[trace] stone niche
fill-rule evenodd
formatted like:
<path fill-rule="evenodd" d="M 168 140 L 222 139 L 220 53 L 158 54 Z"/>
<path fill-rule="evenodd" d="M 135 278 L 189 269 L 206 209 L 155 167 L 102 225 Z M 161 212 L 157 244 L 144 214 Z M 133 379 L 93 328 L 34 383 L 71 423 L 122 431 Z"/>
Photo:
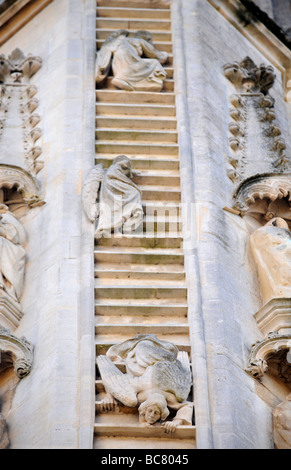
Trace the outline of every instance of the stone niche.
<path fill-rule="evenodd" d="M 249 240 L 250 253 L 254 263 L 261 293 L 262 305 L 254 315 L 264 339 L 252 345 L 247 371 L 260 381 L 268 370 L 273 375 L 291 387 L 291 359 L 290 355 L 291 347 L 291 174 L 267 174 L 258 175 L 243 182 L 235 193 L 233 207 L 245 220 L 250 233 Z"/>
<path fill-rule="evenodd" d="M 229 155 L 226 165 L 227 174 L 233 185 L 233 192 L 231 206 L 225 209 L 244 218 L 249 232 L 249 251 L 260 291 L 261 307 L 253 314 L 263 338 L 251 346 L 246 371 L 269 388 L 278 401 L 273 410 L 274 443 L 276 448 L 291 448 L 291 428 L 290 424 L 291 408 L 291 241 L 291 168 L 287 145 L 276 119 L 275 100 L 269 93 L 275 81 L 275 73 L 273 67 L 262 64 L 258 67 L 251 58 L 247 57 L 240 62 L 224 65 L 224 75 L 231 84 L 232 89 L 229 95 L 230 109 L 229 136 Z"/>
<path fill-rule="evenodd" d="M 33 360 L 33 345 L 24 337 L 18 338 L 15 333 L 23 316 L 21 301 L 26 265 L 26 242 L 27 236 L 23 224 L 23 220 L 29 209 L 44 205 L 36 175 L 43 169 L 43 162 L 38 159 L 41 154 L 41 147 L 36 144 L 42 135 L 39 126 L 40 118 L 36 111 L 38 106 L 37 93 L 37 87 L 29 81 L 41 66 L 41 58 L 25 55 L 20 49 L 16 49 L 7 57 L 0 54 L 0 248 L 0 406 L 0 449 L 7 448 L 9 444 L 9 430 L 7 426 L 6 419 L 9 412 L 16 387 L 20 381 L 30 373 Z"/>

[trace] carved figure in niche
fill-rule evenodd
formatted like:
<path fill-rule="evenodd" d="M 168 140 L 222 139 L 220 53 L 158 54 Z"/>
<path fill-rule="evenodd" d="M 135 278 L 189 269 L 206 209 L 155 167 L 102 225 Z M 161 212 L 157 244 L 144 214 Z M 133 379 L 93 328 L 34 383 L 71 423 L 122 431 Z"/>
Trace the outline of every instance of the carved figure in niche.
<path fill-rule="evenodd" d="M 105 170 L 102 164 L 96 165 L 89 175 L 84 185 L 83 192 L 83 202 L 85 211 L 88 217 L 92 222 L 97 219 L 97 228 L 95 232 L 95 238 L 110 237 L 113 230 L 121 230 L 125 233 L 129 233 L 137 228 L 140 224 L 143 218 L 143 212 L 141 200 L 141 191 L 132 180 L 133 175 L 132 170 L 131 163 L 128 157 L 122 155 L 115 157 L 109 169 Z"/>
<path fill-rule="evenodd" d="M 259 228 L 252 233 L 250 237 L 250 245 L 257 266 L 262 293 L 263 301 L 266 302 L 274 297 L 291 297 L 291 234 L 287 222 L 278 216 L 268 221 L 264 226 Z"/>
<path fill-rule="evenodd" d="M 167 52 L 156 50 L 153 44 L 151 34 L 146 31 L 137 31 L 132 39 L 128 37 L 129 32 L 125 30 L 118 30 L 108 37 L 97 54 L 96 71 L 96 81 L 99 85 L 107 77 L 111 66 L 114 77 L 112 83 L 118 88 L 129 91 L 162 91 L 163 83 L 167 76 L 166 72 L 162 66 L 167 60 L 168 56 Z M 142 58 L 143 54 L 146 58 Z"/>
<path fill-rule="evenodd" d="M 285 398 L 287 399 L 274 408 L 273 413 L 274 442 L 277 449 L 291 449 L 291 393 Z"/>
<path fill-rule="evenodd" d="M 187 401 L 191 386 L 191 375 L 187 353 L 179 352 L 176 346 L 166 341 L 161 341 L 154 335 L 146 335 L 140 334 L 134 338 L 113 346 L 107 351 L 107 355 L 97 357 L 97 362 L 107 395 L 101 404 L 101 411 L 106 411 L 114 408 L 117 400 L 126 406 L 133 407 L 138 406 L 140 424 L 149 426 L 161 421 L 167 433 L 174 432 L 178 425 L 192 424 L 193 404 Z M 117 368 L 113 362 L 123 360 L 126 366 L 126 373 L 124 374 Z M 170 413 L 170 408 L 176 412 L 174 420 L 164 422 Z"/>
<path fill-rule="evenodd" d="M 0 271 L 0 292 L 7 294 L 13 298 L 17 302 L 19 302 L 23 287 L 23 283 L 26 254 L 24 248 L 26 239 L 24 229 L 22 225 L 7 208 L 4 204 L 0 204 L 0 260 L 1 264 Z"/>
<path fill-rule="evenodd" d="M 6 421 L 1 412 L 0 415 L 0 449 L 5 449 L 8 447 L 9 443 L 8 435 L 7 432 Z"/>

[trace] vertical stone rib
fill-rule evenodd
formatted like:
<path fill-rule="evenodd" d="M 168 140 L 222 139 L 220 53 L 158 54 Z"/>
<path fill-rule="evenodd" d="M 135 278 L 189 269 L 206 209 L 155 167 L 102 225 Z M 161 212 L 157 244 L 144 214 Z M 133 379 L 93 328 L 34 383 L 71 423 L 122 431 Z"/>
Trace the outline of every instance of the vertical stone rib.
<path fill-rule="evenodd" d="M 105 354 L 110 345 L 142 333 L 156 334 L 158 338 L 170 341 L 190 355 L 189 329 L 187 315 L 188 306 L 184 262 L 182 227 L 179 148 L 178 143 L 175 100 L 175 90 L 170 19 L 171 11 L 169 5 L 161 1 L 153 7 L 150 1 L 131 2 L 100 0 L 97 9 L 97 47 L 101 47 L 105 38 L 114 30 L 124 27 L 125 23 L 131 35 L 139 28 L 151 31 L 155 47 L 169 51 L 169 61 L 165 66 L 168 75 L 161 92 L 129 92 L 117 90 L 111 83 L 112 78 L 108 77 L 107 86 L 96 90 L 96 163 L 103 163 L 107 168 L 117 154 L 126 154 L 131 160 L 135 174 L 134 181 L 143 191 L 144 222 L 142 232 L 118 238 L 100 239 L 95 246 L 95 272 L 96 354 Z M 129 446 L 143 448 L 151 444 L 153 448 L 195 448 L 195 426 L 180 426 L 173 435 L 165 434 L 161 426 L 146 428 L 139 425 L 137 413 L 132 414 L 121 407 L 118 413 L 96 414 L 94 447 L 101 448 Z M 97 375 L 96 387 L 97 403 L 104 392 L 102 383 Z"/>

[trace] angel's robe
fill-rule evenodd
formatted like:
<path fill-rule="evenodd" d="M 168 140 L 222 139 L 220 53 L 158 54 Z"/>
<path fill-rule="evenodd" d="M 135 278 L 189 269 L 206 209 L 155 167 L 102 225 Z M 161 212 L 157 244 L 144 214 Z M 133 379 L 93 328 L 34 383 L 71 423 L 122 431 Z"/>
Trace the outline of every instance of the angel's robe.
<path fill-rule="evenodd" d="M 25 234 L 21 223 L 11 214 L 6 213 L 1 216 L 0 223 L 0 283 L 0 287 L 17 301 L 19 301 L 22 292 L 26 254 L 23 246 L 25 242 Z"/>
<path fill-rule="evenodd" d="M 126 367 L 126 372 L 134 376 L 140 376 L 144 374 L 148 366 L 150 366 L 161 360 L 174 360 L 178 354 L 178 348 L 173 344 L 167 341 L 158 339 L 154 334 L 138 334 L 133 338 L 117 344 L 110 347 L 106 355 L 113 361 L 124 360 Z"/>
<path fill-rule="evenodd" d="M 122 228 L 124 233 L 130 232 L 138 227 L 143 217 L 143 212 L 141 200 L 141 191 L 127 174 L 130 173 L 130 161 L 125 156 L 123 159 L 118 157 L 104 174 L 99 195 L 99 216 L 97 228 L 95 232 L 95 237 L 98 238 L 102 236 L 109 236 L 113 230 Z"/>
<path fill-rule="evenodd" d="M 151 43 L 142 38 L 127 38 L 123 33 L 121 35 L 106 41 L 100 50 L 97 55 L 96 70 L 96 82 L 99 83 L 107 76 L 111 64 L 114 77 L 112 83 L 119 88 L 130 91 L 134 90 L 141 91 L 151 90 L 152 91 L 161 91 L 165 79 L 167 75 L 165 70 L 161 64 L 167 60 L 168 56 L 166 52 L 157 50 Z M 141 57 L 144 54 L 146 58 Z"/>
<path fill-rule="evenodd" d="M 125 88 L 127 83 L 129 90 L 145 90 L 150 88 L 154 91 L 159 91 L 162 89 L 163 83 L 167 75 L 159 60 L 163 61 L 168 57 L 161 51 L 156 50 L 152 44 L 140 38 L 124 38 L 119 47 L 114 55 L 112 63 L 112 67 L 114 78 L 112 83 L 119 87 Z M 143 53 L 149 58 L 141 58 Z"/>

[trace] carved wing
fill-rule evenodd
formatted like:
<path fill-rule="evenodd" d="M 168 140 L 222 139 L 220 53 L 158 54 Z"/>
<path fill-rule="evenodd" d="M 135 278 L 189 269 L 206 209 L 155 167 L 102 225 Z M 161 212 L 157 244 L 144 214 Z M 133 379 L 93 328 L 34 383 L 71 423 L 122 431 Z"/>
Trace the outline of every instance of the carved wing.
<path fill-rule="evenodd" d="M 190 366 L 185 355 L 180 355 L 184 363 L 184 366 L 179 358 L 172 361 L 165 360 L 159 361 L 152 366 L 149 366 L 144 375 L 150 375 L 150 377 L 152 388 L 171 393 L 175 396 L 178 402 L 182 402 L 186 400 L 190 392 L 191 386 L 191 381 Z"/>
<path fill-rule="evenodd" d="M 97 164 L 90 172 L 85 181 L 83 186 L 82 193 L 82 200 L 84 209 L 87 216 L 90 221 L 93 222 L 97 219 L 99 215 L 99 211 L 97 202 L 100 185 L 102 181 L 105 170 L 103 164 Z"/>
<path fill-rule="evenodd" d="M 185 372 L 185 373 L 189 374 L 190 382 L 192 378 L 189 357 L 186 351 L 179 351 L 177 357 L 177 358 L 181 363 Z"/>
<path fill-rule="evenodd" d="M 123 374 L 113 363 L 107 356 L 101 355 L 97 357 L 97 363 L 101 376 L 106 392 L 111 394 L 114 398 L 118 400 L 125 405 L 130 407 L 134 407 L 138 404 L 137 395 L 134 384 L 135 379 L 127 374 Z"/>

